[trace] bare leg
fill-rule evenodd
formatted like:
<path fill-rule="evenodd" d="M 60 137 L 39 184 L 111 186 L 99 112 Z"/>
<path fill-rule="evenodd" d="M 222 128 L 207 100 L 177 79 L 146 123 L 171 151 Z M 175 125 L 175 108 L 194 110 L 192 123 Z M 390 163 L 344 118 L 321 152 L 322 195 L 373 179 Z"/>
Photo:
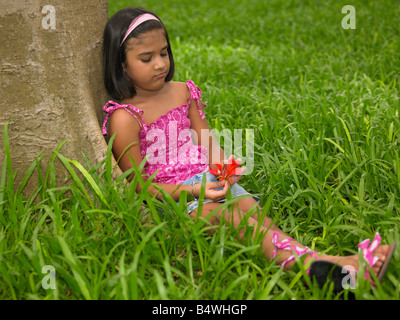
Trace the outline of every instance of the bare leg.
<path fill-rule="evenodd" d="M 233 224 L 233 228 L 238 228 L 243 218 L 244 214 L 243 212 L 236 209 L 230 210 L 225 210 L 221 209 L 217 211 L 218 212 L 211 217 L 208 216 L 222 205 L 218 203 L 205 203 L 203 207 L 201 216 L 205 218 L 208 217 L 210 224 L 219 225 L 222 218 L 229 223 Z M 281 239 L 290 238 L 288 236 L 275 226 L 274 226 L 273 230 L 263 225 L 259 226 L 258 221 L 253 217 L 249 217 L 247 221 L 248 225 L 254 227 L 253 238 L 256 236 L 257 229 L 259 229 L 259 233 L 263 235 L 262 245 L 264 254 L 268 260 L 272 260 L 272 255 L 275 247 L 272 243 L 272 236 L 274 231 L 279 230 L 282 237 Z M 281 263 L 288 258 L 291 254 L 290 252 L 282 250 L 278 250 L 279 252 L 277 255 L 278 259 L 277 263 Z M 242 237 L 244 236 L 245 230 L 241 229 L 238 234 Z M 192 218 L 197 217 L 197 211 L 193 211 L 191 214 Z"/>
<path fill-rule="evenodd" d="M 254 227 L 253 238 L 256 236 L 257 228 L 263 236 L 262 244 L 264 254 L 268 260 L 272 260 L 273 252 L 276 248 L 272 242 L 272 237 L 274 232 L 279 232 L 279 241 L 291 238 L 275 225 L 269 218 L 265 217 L 260 226 L 257 214 L 255 214 L 247 219 L 247 224 Z M 238 201 L 237 207 L 233 210 L 228 211 L 223 209 L 217 210 L 216 214 L 209 218 L 210 223 L 214 225 L 219 225 L 220 220 L 223 216 L 227 222 L 233 224 L 234 228 L 238 228 L 245 214 L 256 202 L 251 198 L 246 198 Z M 358 255 L 348 256 L 338 256 L 322 255 L 319 259 L 330 261 L 338 264 L 342 266 L 351 265 L 358 271 Z M 372 269 L 377 274 L 385 260 L 389 250 L 389 246 L 385 245 L 383 246 L 379 246 L 374 253 L 379 259 L 378 261 Z M 207 217 L 215 210 L 219 208 L 222 205 L 218 203 L 207 203 L 203 205 L 203 209 L 201 215 L 203 217 Z M 277 250 L 276 256 L 277 260 L 276 263 L 280 264 L 291 256 L 293 253 L 289 251 L 281 250 Z M 306 248 L 294 239 L 290 243 L 301 248 Z M 289 269 L 294 265 L 295 261 L 293 261 L 286 264 L 285 269 Z M 309 255 L 306 255 L 304 262 L 305 264 L 313 258 Z M 197 217 L 197 211 L 193 211 L 190 215 L 194 218 Z M 239 235 L 244 237 L 244 230 L 239 230 Z"/>

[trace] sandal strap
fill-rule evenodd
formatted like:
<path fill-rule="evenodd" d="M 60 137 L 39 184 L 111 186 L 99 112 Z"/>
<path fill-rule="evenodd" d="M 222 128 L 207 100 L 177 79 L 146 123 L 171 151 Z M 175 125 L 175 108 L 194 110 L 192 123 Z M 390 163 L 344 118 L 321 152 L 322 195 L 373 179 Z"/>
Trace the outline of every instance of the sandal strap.
<path fill-rule="evenodd" d="M 291 250 L 291 246 L 292 246 L 289 242 L 295 240 L 291 238 L 285 239 L 279 242 L 279 234 L 278 232 L 274 232 L 272 238 L 272 243 L 274 244 L 275 248 L 274 252 L 273 250 L 272 258 L 275 258 L 278 249 L 283 250 Z"/>
<path fill-rule="evenodd" d="M 278 232 L 274 232 L 272 238 L 272 242 L 275 246 L 275 250 L 273 251 L 272 258 L 275 258 L 278 249 L 287 251 L 291 251 L 295 253 L 294 254 L 290 256 L 281 264 L 282 269 L 283 268 L 287 265 L 286 264 L 308 253 L 310 253 L 312 257 L 318 259 L 318 258 L 317 254 L 320 252 L 313 251 L 308 247 L 302 248 L 291 244 L 290 241 L 294 241 L 294 239 L 290 238 L 279 241 L 279 234 Z"/>
<path fill-rule="evenodd" d="M 370 240 L 371 239 L 367 239 L 361 242 L 358 246 L 359 250 L 362 251 L 363 258 L 364 258 L 371 268 L 372 267 L 373 267 L 379 259 L 377 256 L 373 256 L 374 251 L 378 248 L 381 242 L 381 237 L 379 233 L 377 232 L 373 240 L 369 246 Z M 366 270 L 365 274 L 365 278 L 369 277 L 368 276 L 368 270 Z"/>

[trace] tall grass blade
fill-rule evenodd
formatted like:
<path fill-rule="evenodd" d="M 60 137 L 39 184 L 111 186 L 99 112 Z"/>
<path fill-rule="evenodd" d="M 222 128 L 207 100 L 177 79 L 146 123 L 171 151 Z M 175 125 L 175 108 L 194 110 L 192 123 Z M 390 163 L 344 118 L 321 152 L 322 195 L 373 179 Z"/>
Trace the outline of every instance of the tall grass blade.
<path fill-rule="evenodd" d="M 75 258 L 74 258 L 70 249 L 64 238 L 63 238 L 59 236 L 57 238 L 62 250 L 63 254 L 72 270 L 74 278 L 76 281 L 84 298 L 88 300 L 92 299 L 89 289 L 89 285 L 87 280 L 79 266 L 78 263 Z"/>

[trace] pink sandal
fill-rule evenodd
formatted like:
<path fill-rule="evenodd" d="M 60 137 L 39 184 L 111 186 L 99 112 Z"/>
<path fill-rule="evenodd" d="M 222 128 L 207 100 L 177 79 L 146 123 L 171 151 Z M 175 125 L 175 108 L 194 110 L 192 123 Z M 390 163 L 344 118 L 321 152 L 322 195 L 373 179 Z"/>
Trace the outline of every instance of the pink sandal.
<path fill-rule="evenodd" d="M 374 251 L 378 248 L 381 242 L 381 237 L 379 233 L 376 233 L 374 239 L 369 246 L 370 238 L 363 241 L 358 245 L 359 249 L 362 253 L 363 257 L 371 268 L 375 265 L 379 258 L 373 255 Z M 386 272 L 390 260 L 393 254 L 395 247 L 395 242 L 389 247 L 389 252 L 385 261 L 377 275 L 377 280 L 381 281 Z M 370 277 L 368 268 L 365 268 L 365 279 Z M 375 284 L 372 282 L 374 286 Z"/>
<path fill-rule="evenodd" d="M 319 252 L 313 251 L 308 247 L 302 248 L 289 243 L 295 239 L 285 239 L 279 242 L 279 233 L 275 231 L 272 238 L 272 242 L 276 248 L 271 257 L 276 258 L 277 249 L 291 251 L 295 254 L 292 255 L 281 264 L 281 268 L 285 268 L 286 264 L 306 254 L 309 254 L 317 260 L 312 262 L 309 269 L 307 269 L 307 273 L 311 279 L 315 278 L 320 288 L 322 288 L 327 281 L 332 281 L 334 285 L 333 293 L 339 293 L 345 289 L 344 285 L 347 281 L 350 273 L 352 283 L 355 287 L 355 275 L 352 270 L 348 270 L 338 265 L 326 260 L 319 260 L 318 256 Z M 381 240 L 379 233 L 376 233 L 374 239 L 369 246 L 370 238 L 363 241 L 358 245 L 359 249 L 362 253 L 363 257 L 370 267 L 373 267 L 380 258 L 373 256 L 374 251 L 379 247 Z M 378 280 L 381 281 L 386 271 L 395 248 L 395 242 L 390 247 L 388 255 L 377 276 Z M 365 278 L 370 278 L 368 268 L 365 269 Z"/>

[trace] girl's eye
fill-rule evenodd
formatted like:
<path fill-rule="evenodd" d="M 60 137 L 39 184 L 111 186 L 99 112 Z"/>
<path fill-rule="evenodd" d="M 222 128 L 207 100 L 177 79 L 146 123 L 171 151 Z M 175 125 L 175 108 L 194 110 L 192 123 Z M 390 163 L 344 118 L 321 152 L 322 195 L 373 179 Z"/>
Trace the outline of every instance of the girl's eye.
<path fill-rule="evenodd" d="M 149 63 L 151 61 L 151 57 L 147 58 L 149 59 L 142 59 L 140 60 L 144 63 Z M 164 53 L 160 53 L 160 56 L 164 57 L 168 56 L 168 52 L 167 51 Z"/>

